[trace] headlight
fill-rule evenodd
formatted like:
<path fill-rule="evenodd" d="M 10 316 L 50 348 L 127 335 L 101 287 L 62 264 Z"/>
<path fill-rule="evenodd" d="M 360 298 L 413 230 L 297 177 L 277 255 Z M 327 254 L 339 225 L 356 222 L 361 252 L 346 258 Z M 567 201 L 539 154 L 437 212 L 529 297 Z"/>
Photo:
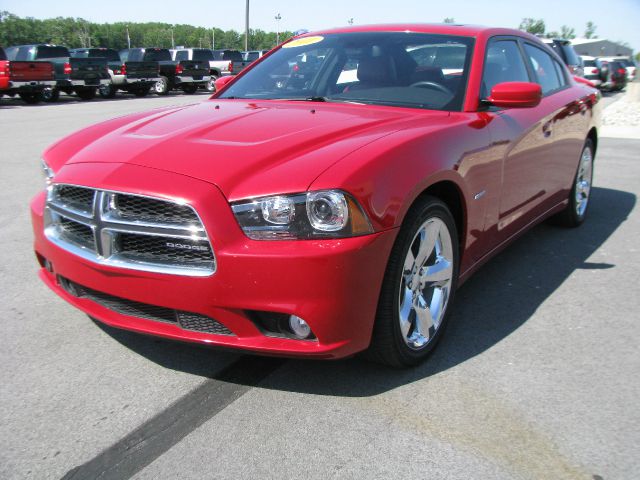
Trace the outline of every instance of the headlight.
<path fill-rule="evenodd" d="M 356 201 L 346 193 L 336 190 L 328 190 L 298 194 L 273 196 L 238 202 L 231 205 L 237 220 L 246 235 L 253 240 L 282 240 L 328 238 L 341 238 L 368 234 L 373 232 L 370 222 Z"/>
<path fill-rule="evenodd" d="M 52 182 L 55 174 L 45 161 L 44 159 L 41 159 L 41 170 L 45 179 L 46 185 L 49 186 Z"/>

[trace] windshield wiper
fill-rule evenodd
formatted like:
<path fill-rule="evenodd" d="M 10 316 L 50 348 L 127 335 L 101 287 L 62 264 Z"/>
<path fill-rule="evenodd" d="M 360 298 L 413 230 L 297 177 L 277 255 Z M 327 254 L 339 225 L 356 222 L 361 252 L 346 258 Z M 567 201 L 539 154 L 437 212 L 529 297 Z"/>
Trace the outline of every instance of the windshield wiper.
<path fill-rule="evenodd" d="M 297 101 L 318 102 L 327 102 L 331 100 L 327 97 L 321 96 L 312 96 L 308 97 L 302 97 L 286 98 L 282 98 L 281 100 L 293 101 Z"/>

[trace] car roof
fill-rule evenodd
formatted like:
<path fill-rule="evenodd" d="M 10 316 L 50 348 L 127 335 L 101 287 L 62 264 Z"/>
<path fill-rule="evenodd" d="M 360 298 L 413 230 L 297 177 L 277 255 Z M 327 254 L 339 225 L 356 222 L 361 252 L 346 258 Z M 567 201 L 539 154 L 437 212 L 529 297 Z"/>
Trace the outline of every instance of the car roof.
<path fill-rule="evenodd" d="M 301 36 L 309 36 L 325 34 L 368 32 L 405 32 L 424 33 L 465 36 L 475 37 L 482 34 L 487 36 L 498 35 L 516 35 L 531 38 L 537 38 L 532 35 L 516 29 L 491 27 L 476 25 L 437 23 L 439 24 L 385 24 L 354 26 L 329 29 L 305 33 Z"/>

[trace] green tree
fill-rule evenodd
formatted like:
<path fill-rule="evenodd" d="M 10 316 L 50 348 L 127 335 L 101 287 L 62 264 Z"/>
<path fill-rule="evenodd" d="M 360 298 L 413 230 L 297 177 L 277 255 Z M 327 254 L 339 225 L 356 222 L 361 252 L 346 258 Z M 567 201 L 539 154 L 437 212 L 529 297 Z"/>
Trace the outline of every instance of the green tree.
<path fill-rule="evenodd" d="M 523 18 L 518 28 L 532 34 L 536 34 L 543 35 L 545 32 L 546 28 L 544 20 L 540 19 L 527 18 Z"/>
<path fill-rule="evenodd" d="M 595 24 L 591 21 L 588 21 L 586 25 L 585 34 L 584 32 L 584 37 L 588 39 L 595 38 L 599 38 L 595 34 L 595 32 L 597 28 Z"/>
<path fill-rule="evenodd" d="M 572 39 L 576 38 L 575 31 L 575 29 L 565 25 L 562 25 L 560 33 L 560 37 L 563 38 L 568 39 Z"/>
<path fill-rule="evenodd" d="M 443 23 L 450 24 L 451 24 L 455 23 L 455 19 L 451 17 L 448 17 L 443 20 Z"/>

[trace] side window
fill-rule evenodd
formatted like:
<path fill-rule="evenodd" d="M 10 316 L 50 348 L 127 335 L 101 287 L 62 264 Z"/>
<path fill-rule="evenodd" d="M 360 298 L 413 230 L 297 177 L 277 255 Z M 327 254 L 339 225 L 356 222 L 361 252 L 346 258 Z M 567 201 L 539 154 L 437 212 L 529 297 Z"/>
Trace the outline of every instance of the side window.
<path fill-rule="evenodd" d="M 188 60 L 188 51 L 184 50 L 180 50 L 182 51 L 177 51 L 176 54 L 175 61 L 184 61 Z"/>
<path fill-rule="evenodd" d="M 567 85 L 566 75 L 565 75 L 563 66 L 558 62 L 554 60 L 553 62 L 556 69 L 561 86 L 563 87 Z"/>
<path fill-rule="evenodd" d="M 492 88 L 497 84 L 505 82 L 528 82 L 530 81 L 526 67 L 519 48 L 517 42 L 513 40 L 499 40 L 491 43 L 487 50 L 484 69 L 482 86 L 481 97 L 485 98 L 489 97 Z"/>
<path fill-rule="evenodd" d="M 559 73 L 554 60 L 550 55 L 539 48 L 529 44 L 525 44 L 525 50 L 532 64 L 533 70 L 535 74 L 537 83 L 541 85 L 543 95 L 546 95 L 559 89 L 563 86 L 564 82 L 562 82 L 558 74 Z"/>

